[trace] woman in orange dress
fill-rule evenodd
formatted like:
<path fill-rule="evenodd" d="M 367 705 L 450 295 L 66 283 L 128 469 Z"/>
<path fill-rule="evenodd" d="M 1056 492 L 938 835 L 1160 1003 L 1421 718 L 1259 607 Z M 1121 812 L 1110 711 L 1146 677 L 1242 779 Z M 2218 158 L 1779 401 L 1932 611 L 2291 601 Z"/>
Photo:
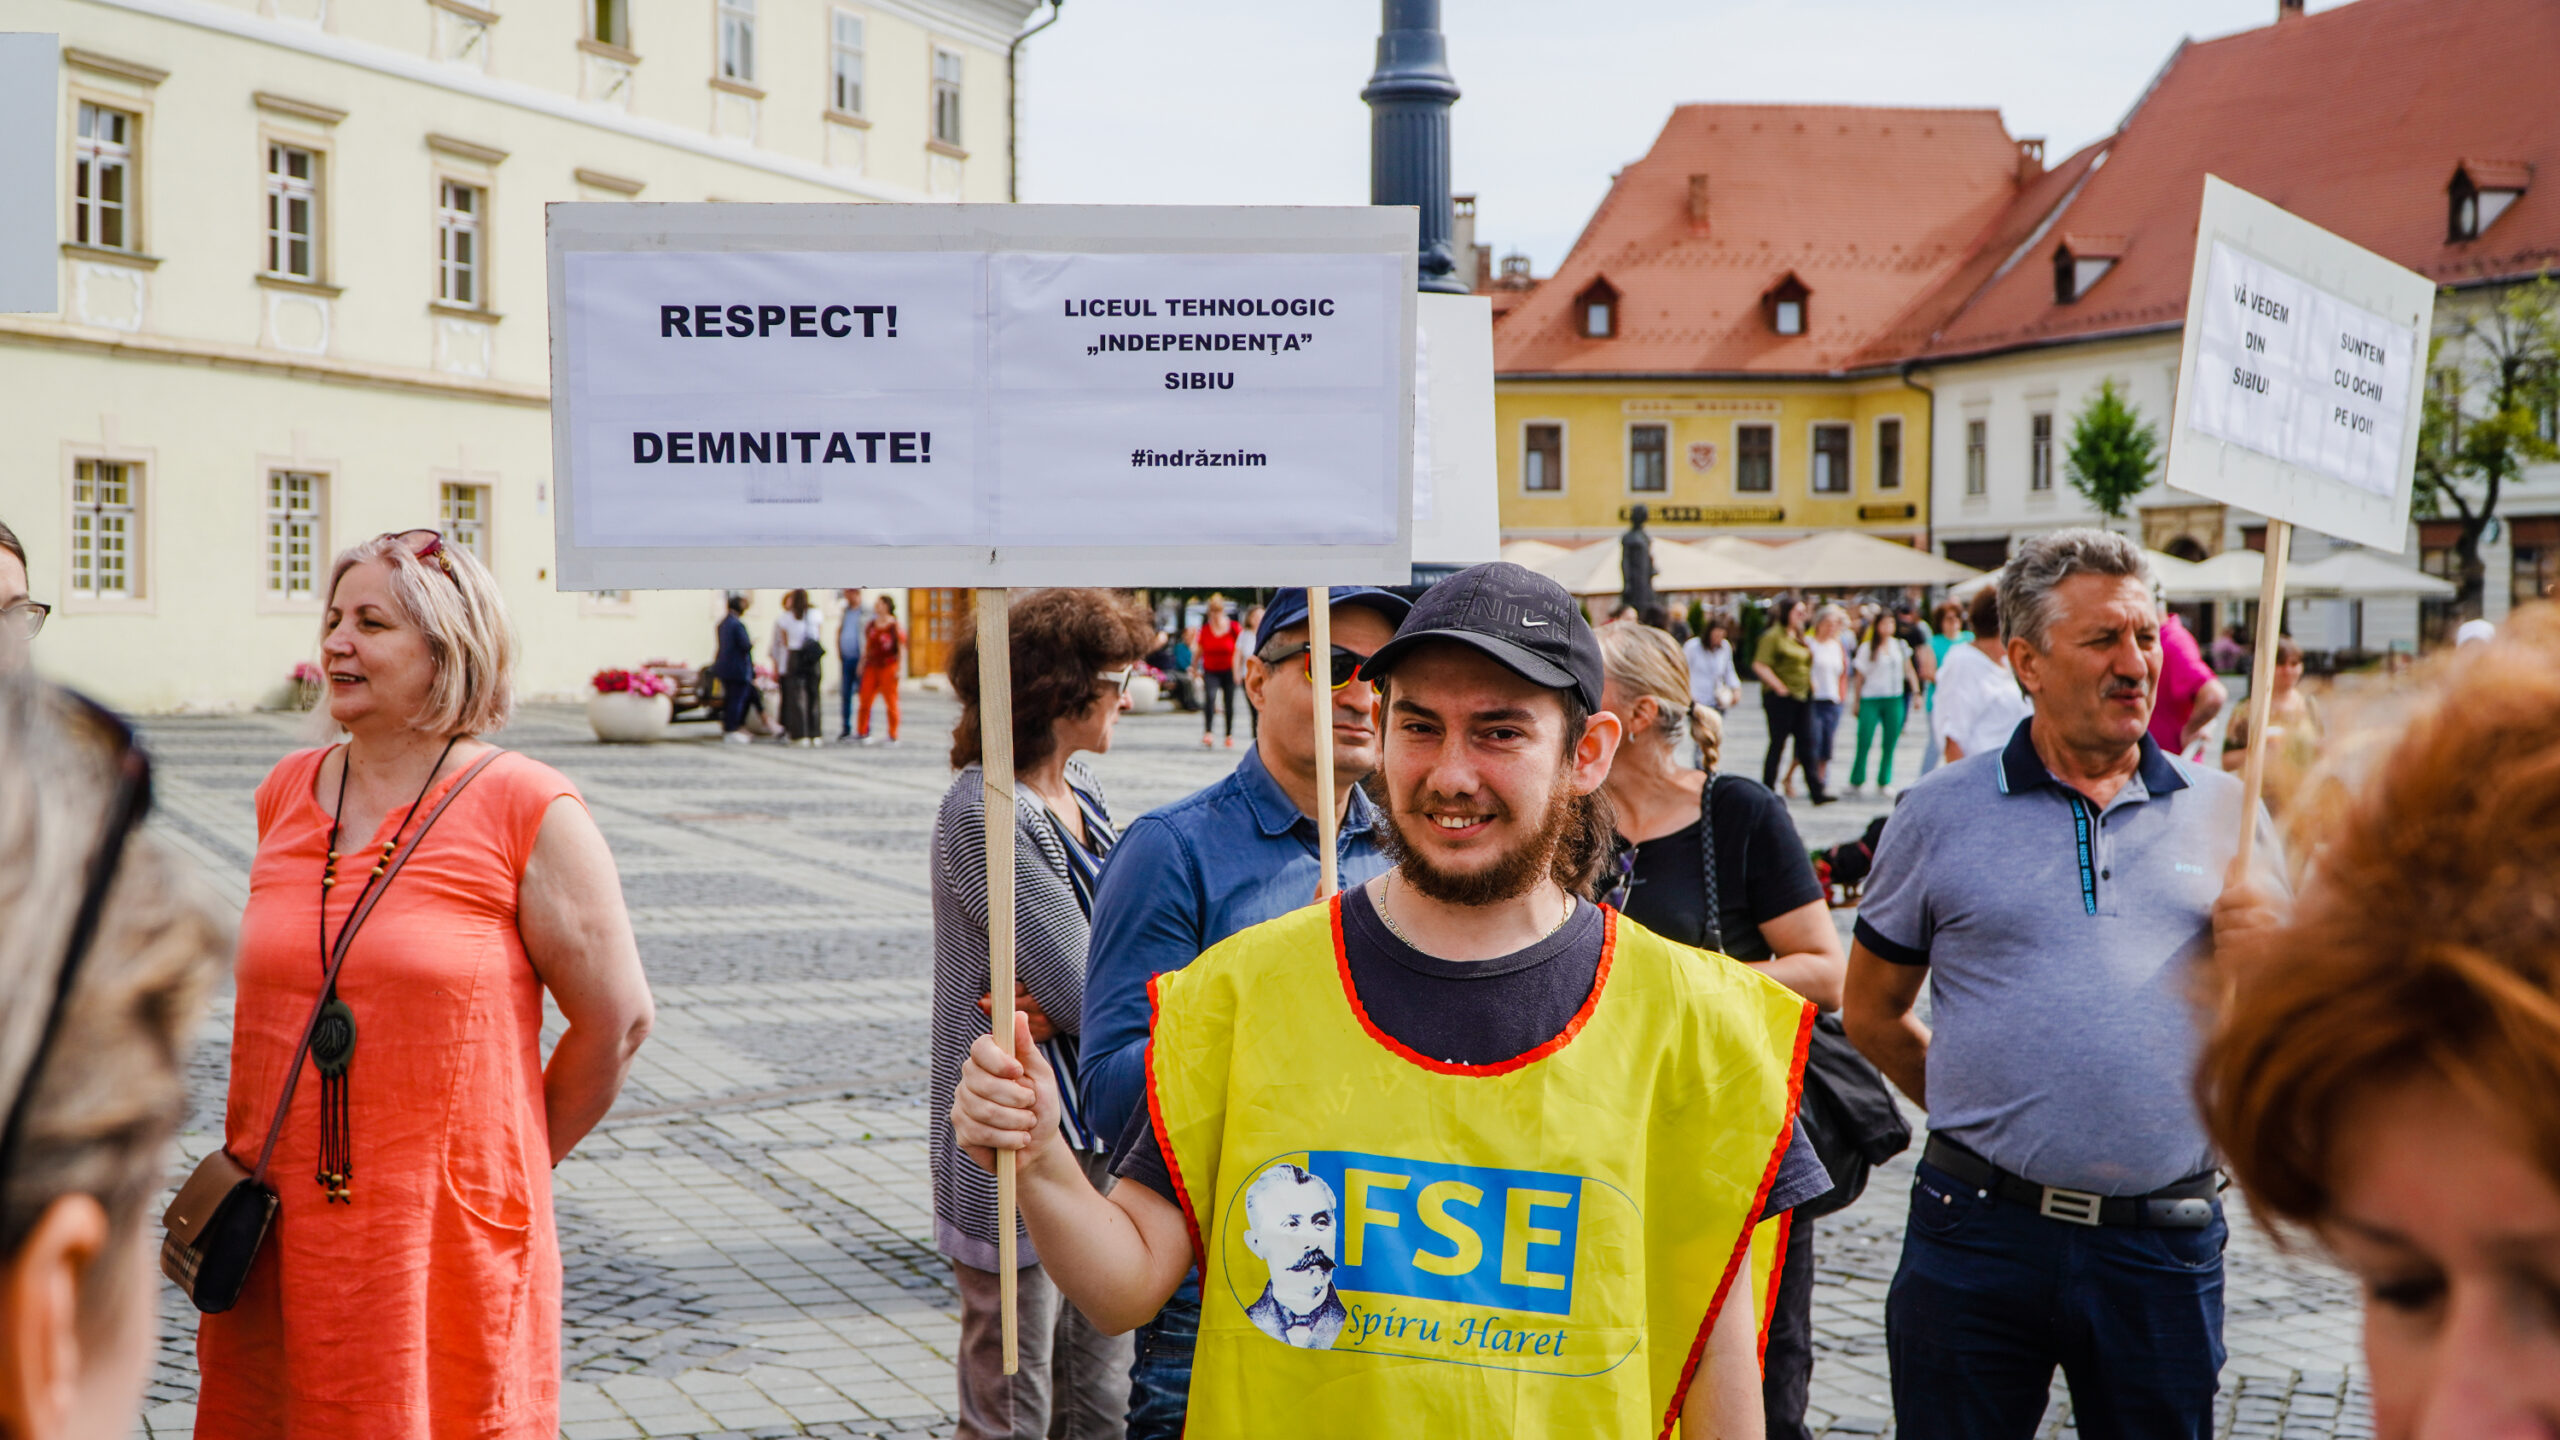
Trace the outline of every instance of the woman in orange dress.
<path fill-rule="evenodd" d="M 609 1110 L 653 1014 L 610 853 L 572 784 L 546 765 L 506 752 L 465 781 L 510 709 L 512 645 L 494 581 L 467 552 L 415 530 L 347 550 L 334 565 L 322 642 L 329 711 L 347 743 L 285 757 L 257 791 L 260 838 L 241 935 L 225 1147 L 243 1165 L 255 1165 L 335 942 L 379 865 L 414 849 L 350 944 L 335 990 L 355 1035 L 339 1077 L 306 1059 L 269 1171 L 281 1206 L 236 1307 L 200 1324 L 198 1437 L 543 1437 L 558 1434 L 561 1269 L 548 1173 Z M 546 989 L 569 1023 L 545 1068 L 540 1047 Z M 423 840 L 419 827 L 451 795 Z"/>

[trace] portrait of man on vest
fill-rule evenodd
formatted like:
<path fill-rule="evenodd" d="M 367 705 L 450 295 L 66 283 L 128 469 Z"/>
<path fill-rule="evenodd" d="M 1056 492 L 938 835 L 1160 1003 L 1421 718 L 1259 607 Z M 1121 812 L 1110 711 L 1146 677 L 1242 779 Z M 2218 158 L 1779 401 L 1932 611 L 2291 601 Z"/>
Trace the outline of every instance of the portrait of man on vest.
<path fill-rule="evenodd" d="M 1274 1340 L 1302 1349 L 1330 1349 L 1348 1319 L 1331 1279 L 1337 1267 L 1336 1241 L 1339 1210 L 1333 1189 L 1326 1181 L 1294 1163 L 1282 1161 L 1265 1168 L 1247 1188 L 1245 1245 L 1269 1267 L 1270 1279 L 1247 1312 L 1254 1325 Z"/>

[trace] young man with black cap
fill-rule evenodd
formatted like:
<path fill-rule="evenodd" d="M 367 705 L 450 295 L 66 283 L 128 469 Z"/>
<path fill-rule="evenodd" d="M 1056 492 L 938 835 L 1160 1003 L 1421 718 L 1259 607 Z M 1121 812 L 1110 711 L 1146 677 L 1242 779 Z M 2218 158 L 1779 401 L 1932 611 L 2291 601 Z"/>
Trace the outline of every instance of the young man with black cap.
<path fill-rule="evenodd" d="M 1100 1134 L 1117 1136 L 1142 1109 L 1150 982 L 1160 973 L 1181 969 L 1226 937 L 1310 903 L 1319 883 L 1314 705 L 1327 704 L 1332 724 L 1337 865 L 1343 884 L 1359 884 L 1387 867 L 1375 835 L 1376 810 L 1356 787 L 1378 763 L 1373 689 L 1355 673 L 1372 652 L 1387 643 L 1411 606 L 1402 596 L 1368 586 L 1331 590 L 1332 654 L 1320 660 L 1308 653 L 1307 590 L 1280 589 L 1254 631 L 1242 678 L 1247 699 L 1275 722 L 1228 777 L 1132 823 L 1115 847 L 1096 894 L 1081 1033 L 1083 1113 Z M 1132 1375 L 1126 1440 L 1175 1440 L 1182 1432 L 1200 1301 L 1196 1280 L 1186 1280 L 1140 1332 Z"/>
<path fill-rule="evenodd" d="M 1830 1187 L 1793 1123 L 1811 1007 L 1745 967 L 1665 942 L 1578 895 L 1608 852 L 1611 825 L 1598 792 L 1619 740 L 1595 639 L 1568 595 L 1522 566 L 1478 566 L 1436 586 L 1361 671 L 1377 680 L 1391 873 L 1243 933 L 1154 983 L 1145 1113 L 1116 1169 L 1126 1183 L 1100 1196 L 1057 1139 L 1056 1082 L 1018 1031 L 1028 1071 L 990 1037 L 977 1043 L 953 1101 L 957 1139 L 983 1165 L 998 1147 L 1018 1151 L 1024 1217 L 1058 1285 L 1104 1328 L 1144 1320 L 1198 1259 L 1204 1297 L 1186 1433 L 1215 1440 L 1267 1429 L 1279 1414 L 1324 1434 L 1656 1434 L 1760 1436 L 1753 1237 L 1760 1220 Z M 1282 1289 L 1340 1305 L 1341 1318 L 1283 1315 Z M 1339 1197 L 1335 1206 L 1253 1207 L 1254 1193 Z"/>

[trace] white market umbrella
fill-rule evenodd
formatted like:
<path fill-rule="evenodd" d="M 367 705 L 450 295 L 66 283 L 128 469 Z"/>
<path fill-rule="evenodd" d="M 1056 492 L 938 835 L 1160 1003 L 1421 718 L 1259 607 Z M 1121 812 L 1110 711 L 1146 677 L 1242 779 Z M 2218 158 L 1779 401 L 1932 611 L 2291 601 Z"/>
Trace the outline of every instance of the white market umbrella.
<path fill-rule="evenodd" d="M 1542 566 L 1570 553 L 1567 547 L 1540 540 L 1524 539 L 1505 542 L 1500 549 L 1500 559 L 1540 571 Z"/>
<path fill-rule="evenodd" d="M 2290 568 L 2286 584 L 2288 594 L 2308 598 L 2449 597 L 2457 588 L 2445 580 L 2394 562 L 2370 550 L 2356 549 L 2336 552 L 2322 559 Z"/>
<path fill-rule="evenodd" d="M 1743 590 L 1781 590 L 1787 583 L 1770 562 L 1774 550 L 1736 537 L 1713 537 L 1697 541 L 1658 541 L 1654 548 L 1657 591 L 1666 593 Z"/>
<path fill-rule="evenodd" d="M 2183 575 L 2164 579 L 2164 590 L 2171 601 L 2193 601 L 2258 596 L 2262 587 L 2264 556 L 2257 551 L 2242 549 L 2227 551 L 2191 565 Z"/>
<path fill-rule="evenodd" d="M 1919 549 L 1851 531 L 1826 531 L 1809 536 L 1772 551 L 1769 564 L 1789 584 L 1806 589 L 1825 590 L 1944 586 L 1973 579 L 1982 572 Z"/>

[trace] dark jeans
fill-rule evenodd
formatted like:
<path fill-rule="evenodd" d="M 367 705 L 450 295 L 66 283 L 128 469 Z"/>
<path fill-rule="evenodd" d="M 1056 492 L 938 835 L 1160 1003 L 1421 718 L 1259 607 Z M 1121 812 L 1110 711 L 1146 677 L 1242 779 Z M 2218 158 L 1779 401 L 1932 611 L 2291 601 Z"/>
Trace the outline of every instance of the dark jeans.
<path fill-rule="evenodd" d="M 724 679 L 719 681 L 721 700 L 721 724 L 724 734 L 741 730 L 746 722 L 746 712 L 755 694 L 754 681 L 733 681 Z"/>
<path fill-rule="evenodd" d="M 793 740 L 816 738 L 822 734 L 821 695 L 823 651 L 808 647 L 790 654 L 782 683 L 782 720 L 787 737 Z"/>
<path fill-rule="evenodd" d="M 1783 695 L 1765 689 L 1762 697 L 1769 733 L 1769 744 L 1763 767 L 1763 785 L 1770 790 L 1778 791 L 1784 770 L 1783 759 L 1788 741 L 1794 740 L 1796 761 L 1805 772 L 1812 794 L 1825 794 L 1819 753 L 1816 749 L 1812 703 L 1798 697 Z"/>
<path fill-rule="evenodd" d="M 1811 773 L 1818 762 L 1823 778 L 1823 788 L 1827 788 L 1827 766 L 1832 757 L 1843 711 L 1841 702 L 1815 699 L 1809 702 L 1812 762 L 1808 762 L 1806 767 Z"/>
<path fill-rule="evenodd" d="M 1201 1315 L 1201 1275 L 1195 1270 L 1187 1277 L 1154 1320 L 1138 1328 L 1126 1432 L 1127 1440 L 1178 1440 L 1183 1433 L 1193 1361 Z"/>
<path fill-rule="evenodd" d="M 1233 713 L 1237 691 L 1233 671 L 1204 671 L 1201 701 L 1205 736 L 1214 729 L 1216 720 L 1223 708 L 1226 735 L 1231 739 L 1233 730 Z"/>
<path fill-rule="evenodd" d="M 856 697 L 859 690 L 860 656 L 858 652 L 852 655 L 839 655 L 841 675 L 840 708 L 840 739 L 853 734 L 853 719 Z"/>
<path fill-rule="evenodd" d="M 1887 1295 L 1887 1344 L 1900 1440 L 2026 1440 L 2037 1432 L 2057 1364 L 2069 1382 L 2078 1433 L 2087 1440 L 2208 1440 L 2220 1368 L 2225 1360 L 2222 1256 L 2228 1233 L 2218 1202 L 2210 1226 L 2192 1230 L 2084 1226 L 2040 1216 L 2027 1207 L 1985 1197 L 1925 1162 L 1918 1167 L 1900 1265 Z"/>
<path fill-rule="evenodd" d="M 1764 1411 L 1766 1440 L 1813 1440 L 1805 1420 L 1813 1362 L 1811 1308 L 1815 1277 L 1814 1238 L 1816 1221 L 1799 1215 L 1792 1224 L 1777 1292 L 1771 1307 L 1764 1358 Z"/>

